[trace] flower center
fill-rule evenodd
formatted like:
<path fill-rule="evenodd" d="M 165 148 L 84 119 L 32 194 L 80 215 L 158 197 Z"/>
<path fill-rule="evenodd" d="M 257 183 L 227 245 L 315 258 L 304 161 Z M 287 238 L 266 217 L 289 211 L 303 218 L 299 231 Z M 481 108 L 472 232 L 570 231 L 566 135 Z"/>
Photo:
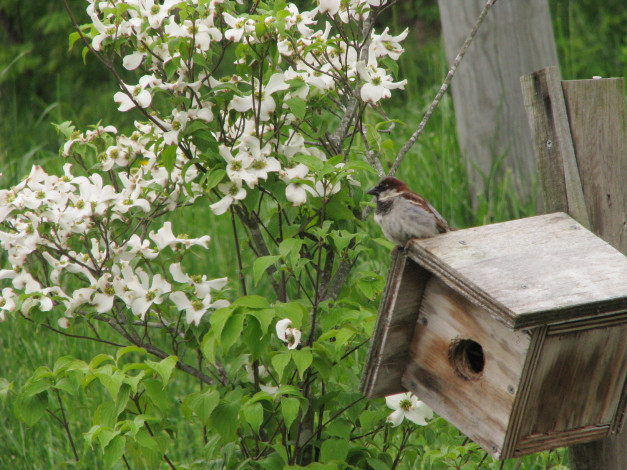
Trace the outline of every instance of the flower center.
<path fill-rule="evenodd" d="M 411 400 L 407 399 L 402 399 L 399 404 L 399 408 L 403 410 L 404 411 L 408 411 L 411 409 L 412 405 Z"/>
<path fill-rule="evenodd" d="M 253 169 L 260 170 L 266 167 L 267 166 L 267 162 L 264 160 L 255 160 L 251 165 Z"/>

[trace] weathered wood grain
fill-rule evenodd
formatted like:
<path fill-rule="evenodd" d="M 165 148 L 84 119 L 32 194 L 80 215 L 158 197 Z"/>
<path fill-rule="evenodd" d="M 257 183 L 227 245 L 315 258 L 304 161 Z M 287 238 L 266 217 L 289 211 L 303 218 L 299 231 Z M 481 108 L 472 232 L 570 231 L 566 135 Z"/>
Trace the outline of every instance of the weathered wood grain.
<path fill-rule="evenodd" d="M 561 82 L 576 159 L 584 196 L 586 212 L 590 214 L 590 228 L 623 253 L 627 255 L 627 220 L 626 149 L 626 125 L 624 80 L 604 79 L 591 81 Z M 600 441 L 570 446 L 570 461 L 572 470 L 624 470 L 627 466 L 627 432 L 623 432 Z M 553 172 L 545 170 L 556 165 L 542 146 L 542 136 L 535 137 L 538 162 L 540 173 L 540 184 L 543 189 L 547 210 L 564 210 L 563 202 L 568 199 L 568 194 L 560 179 L 567 178 L 567 173 L 560 175 L 558 166 Z M 531 129 L 542 128 L 544 123 L 553 119 L 550 100 L 533 99 L 533 75 L 521 78 L 523 87 L 527 110 Z M 624 387 L 618 411 L 621 418 L 616 420 L 611 430 L 615 432 L 624 417 L 627 399 Z"/>
<path fill-rule="evenodd" d="M 427 283 L 410 352 L 410 360 L 403 378 L 403 384 L 446 419 L 452 422 L 469 437 L 477 442 L 496 458 L 500 456 L 510 415 L 531 336 L 524 331 L 514 331 L 501 322 L 496 321 L 486 312 L 433 276 Z M 483 350 L 484 364 L 482 371 L 472 380 L 465 379 L 458 373 L 449 358 L 449 347 L 458 339 L 470 339 L 479 344 Z"/>
<path fill-rule="evenodd" d="M 548 326 L 536 328 L 530 332 L 531 336 L 530 345 L 527 352 L 518 390 L 517 390 L 509 420 L 509 425 L 507 430 L 502 452 L 500 458 L 510 458 L 519 446 L 520 435 L 520 431 L 524 421 L 526 419 L 525 412 L 533 382 L 537 365 L 541 354 Z"/>
<path fill-rule="evenodd" d="M 451 86 L 460 144 L 467 166 L 474 195 L 485 187 L 484 175 L 490 175 L 492 162 L 504 154 L 501 171 L 511 170 L 514 176 L 515 190 L 519 196 L 529 197 L 536 177 L 532 143 L 526 121 L 518 77 L 558 63 L 547 0 L 527 0 L 523 2 L 507 1 L 497 2 L 486 18 L 484 26 L 479 31 L 459 68 Z M 448 63 L 452 63 L 464 39 L 485 3 L 485 0 L 438 0 L 440 15 Z"/>
<path fill-rule="evenodd" d="M 514 328 L 526 328 L 627 311 L 627 258 L 565 214 L 558 213 L 451 232 L 428 239 L 410 241 L 409 255 L 419 264 L 440 276 L 445 281 L 496 317 Z"/>
<path fill-rule="evenodd" d="M 622 252 L 627 254 L 627 192 L 625 188 L 627 181 L 627 114 L 625 104 L 625 81 L 622 77 L 615 79 L 563 81 L 562 84 L 571 132 L 588 214 L 590 218 L 592 231 Z"/>
<path fill-rule="evenodd" d="M 585 205 L 579 172 L 575 155 L 561 83 L 561 75 L 558 67 L 550 67 L 521 77 L 522 94 L 530 128 L 536 157 L 545 212 L 563 211 L 569 214 L 583 225 L 589 228 L 589 220 Z"/>
<path fill-rule="evenodd" d="M 405 391 L 401 383 L 401 378 L 408 360 L 408 353 L 425 284 L 430 273 L 418 266 L 399 249 L 395 249 L 391 254 L 391 263 L 386 284 L 386 289 L 380 304 L 378 315 L 360 387 L 361 392 L 369 398 L 376 398 Z"/>
<path fill-rule="evenodd" d="M 547 335 L 535 369 L 519 438 L 521 446 L 539 440 L 538 436 L 556 434 L 569 430 L 603 426 L 607 426 L 606 435 L 623 413 L 616 413 L 623 394 L 627 365 L 627 322 L 613 327 L 575 330 L 559 334 Z"/>

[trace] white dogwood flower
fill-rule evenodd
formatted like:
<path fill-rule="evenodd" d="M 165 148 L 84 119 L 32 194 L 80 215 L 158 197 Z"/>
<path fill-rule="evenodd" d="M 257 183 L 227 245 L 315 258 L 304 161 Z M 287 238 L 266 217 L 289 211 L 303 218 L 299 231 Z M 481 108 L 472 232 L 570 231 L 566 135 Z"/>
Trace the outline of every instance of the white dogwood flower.
<path fill-rule="evenodd" d="M 386 396 L 386 405 L 390 408 L 394 410 L 388 417 L 386 421 L 392 424 L 393 428 L 397 426 L 406 418 L 418 425 L 423 426 L 427 424 L 427 419 L 433 418 L 433 410 L 426 405 L 410 392 Z"/>
<path fill-rule="evenodd" d="M 289 349 L 295 349 L 300 342 L 302 333 L 297 329 L 292 326 L 292 322 L 288 317 L 277 322 L 276 327 L 276 331 L 277 335 L 281 341 L 287 343 Z"/>
<path fill-rule="evenodd" d="M 408 80 L 404 80 L 397 82 L 393 82 L 392 77 L 386 73 L 385 69 L 377 67 L 376 63 L 366 66 L 363 61 L 359 61 L 356 66 L 360 76 L 366 83 L 362 85 L 360 94 L 363 101 L 370 103 L 374 105 L 384 98 L 389 98 L 391 94 L 390 90 L 395 89 L 403 89 Z"/>

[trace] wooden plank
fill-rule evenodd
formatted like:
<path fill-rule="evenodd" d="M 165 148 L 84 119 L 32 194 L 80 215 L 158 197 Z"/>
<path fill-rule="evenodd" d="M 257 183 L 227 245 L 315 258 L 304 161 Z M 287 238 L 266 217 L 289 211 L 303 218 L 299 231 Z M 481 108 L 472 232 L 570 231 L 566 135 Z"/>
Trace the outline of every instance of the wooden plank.
<path fill-rule="evenodd" d="M 409 254 L 415 261 L 444 279 L 447 283 L 500 320 L 515 328 L 526 328 L 608 314 L 616 315 L 627 311 L 627 258 L 566 215 L 558 213 L 451 232 L 428 239 L 410 241 Z"/>
<path fill-rule="evenodd" d="M 523 441 L 521 441 L 511 457 L 523 456 L 533 452 L 539 449 L 545 449 L 562 447 L 579 442 L 586 442 L 597 439 L 601 439 L 608 435 L 610 426 L 606 425 L 598 426 L 593 425 L 564 432 L 548 433 L 529 436 Z M 594 467 L 598 470 L 601 467 Z"/>
<path fill-rule="evenodd" d="M 408 360 L 408 353 L 425 284 L 429 273 L 409 259 L 400 248 L 391 252 L 391 263 L 382 300 L 380 306 L 360 387 L 361 392 L 369 398 L 376 398 L 405 391 L 401 383 L 401 378 Z"/>
<path fill-rule="evenodd" d="M 535 370 L 520 432 L 520 442 L 539 441 L 535 437 L 595 426 L 606 426 L 608 435 L 617 417 L 617 411 L 621 401 L 627 372 L 627 324 L 605 328 L 575 330 L 558 335 L 550 335 L 545 338 L 541 354 Z M 546 449 L 540 446 L 534 450 Z"/>
<path fill-rule="evenodd" d="M 627 254 L 627 193 L 624 189 L 627 181 L 627 113 L 625 105 L 625 81 L 622 77 L 613 79 L 564 81 L 562 84 L 573 142 L 587 209 L 594 232 L 622 252 Z"/>
<path fill-rule="evenodd" d="M 561 83 L 561 75 L 558 67 L 549 67 L 531 74 L 525 75 L 520 78 L 524 103 L 533 140 L 545 211 L 550 212 L 559 211 L 566 212 L 586 227 L 590 226 L 583 195 L 577 162 L 575 155 Z"/>
<path fill-rule="evenodd" d="M 497 458 L 500 456 L 511 410 L 530 342 L 530 335 L 522 331 L 513 331 L 504 324 L 496 321 L 486 312 L 449 287 L 434 275 L 427 283 L 410 352 L 410 361 L 403 377 L 403 385 L 455 426 Z M 452 358 L 451 349 L 456 347 L 462 339 L 471 340 L 480 345 L 483 356 L 483 366 L 474 368 L 470 374 L 459 374 L 459 366 Z"/>
<path fill-rule="evenodd" d="M 627 187 L 625 183 L 627 176 L 627 142 L 624 79 L 603 79 L 591 81 L 568 81 L 562 83 L 585 199 L 591 222 L 591 229 L 623 253 L 627 255 Z M 594 470 L 602 468 L 608 470 L 622 470 L 627 467 L 627 433 L 624 428 L 621 433 L 603 440 L 570 447 L 571 470 Z M 624 413 L 626 398 L 623 390 L 622 408 Z M 612 431 L 617 431 L 621 423 L 617 421 Z"/>
<path fill-rule="evenodd" d="M 547 327 L 542 327 L 532 330 L 530 344 L 527 352 L 520 382 L 514 401 L 510 415 L 509 422 L 502 453 L 500 457 L 503 459 L 513 456 L 520 439 L 520 432 L 523 422 L 526 418 L 525 412 L 536 369 L 546 336 Z"/>
<path fill-rule="evenodd" d="M 522 197 L 530 197 L 536 174 L 532 143 L 526 121 L 519 82 L 520 76 L 550 65 L 557 65 L 558 61 L 547 0 L 527 0 L 523 2 L 497 2 L 489 13 L 457 71 L 451 87 L 460 144 L 467 166 L 474 195 L 482 191 L 486 185 L 485 176 L 490 175 L 494 159 L 504 155 L 501 173 L 508 169 L 514 176 L 515 192 Z M 485 4 L 485 0 L 438 0 L 440 15 L 448 64 L 452 63 L 468 32 Z"/>

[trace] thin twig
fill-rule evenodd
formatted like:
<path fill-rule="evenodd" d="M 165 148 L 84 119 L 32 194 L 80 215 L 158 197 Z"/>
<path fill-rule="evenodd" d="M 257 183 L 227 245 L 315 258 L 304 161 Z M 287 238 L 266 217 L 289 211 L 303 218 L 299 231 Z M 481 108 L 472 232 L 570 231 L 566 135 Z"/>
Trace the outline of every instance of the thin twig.
<path fill-rule="evenodd" d="M 456 57 L 443 83 L 426 113 L 416 130 L 400 150 L 387 176 L 393 176 L 396 172 L 401 162 L 410 149 L 414 144 L 423 131 L 446 91 L 458 67 L 465 55 L 480 26 L 484 20 L 489 10 L 497 0 L 488 0 L 472 29 Z"/>
<path fill-rule="evenodd" d="M 77 453 L 73 438 L 71 432 L 69 428 L 69 424 L 66 418 L 60 394 L 58 390 L 55 390 L 60 409 L 62 417 L 62 423 L 67 435 L 71 445 L 74 456 L 76 461 L 79 462 L 80 460 Z"/>

